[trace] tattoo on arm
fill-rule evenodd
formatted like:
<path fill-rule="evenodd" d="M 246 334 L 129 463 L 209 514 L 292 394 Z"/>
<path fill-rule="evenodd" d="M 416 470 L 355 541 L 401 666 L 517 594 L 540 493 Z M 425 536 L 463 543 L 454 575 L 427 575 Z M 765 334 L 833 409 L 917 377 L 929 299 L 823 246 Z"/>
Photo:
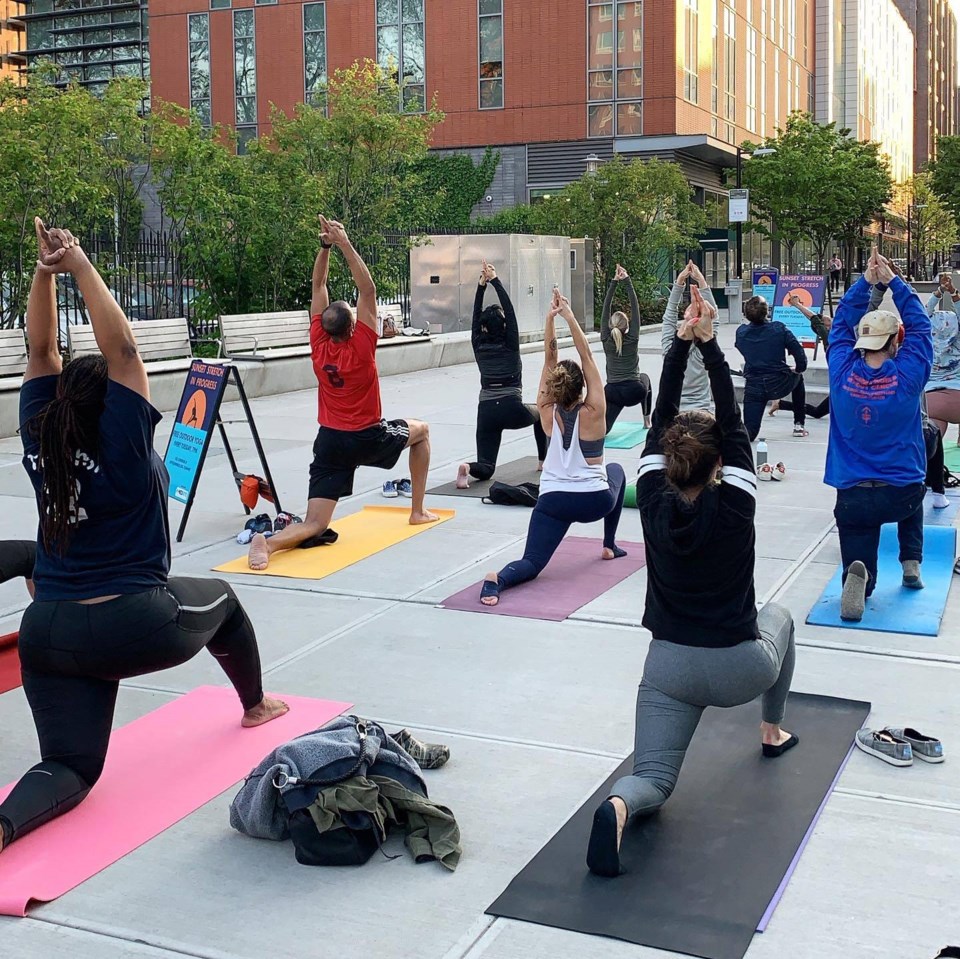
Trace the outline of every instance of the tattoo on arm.
<path fill-rule="evenodd" d="M 558 341 L 555 336 L 550 343 L 550 349 L 552 352 L 556 352 L 558 347 Z"/>

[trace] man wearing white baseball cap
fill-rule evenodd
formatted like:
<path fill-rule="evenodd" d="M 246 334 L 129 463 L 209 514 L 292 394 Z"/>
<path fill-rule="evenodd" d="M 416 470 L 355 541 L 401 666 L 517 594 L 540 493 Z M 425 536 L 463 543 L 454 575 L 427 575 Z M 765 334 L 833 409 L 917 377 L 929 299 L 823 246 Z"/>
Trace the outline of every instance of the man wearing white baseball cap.
<path fill-rule="evenodd" d="M 848 291 L 840 303 L 830 333 L 830 367 L 831 419 L 824 481 L 837 489 L 835 512 L 839 534 L 844 578 L 840 615 L 843 620 L 860 621 L 867 600 L 876 586 L 880 534 L 883 523 L 897 523 L 904 588 L 923 589 L 921 574 L 926 461 L 921 414 L 921 398 L 932 367 L 933 350 L 930 320 L 919 298 L 874 248 L 863 276 Z M 900 316 L 882 309 L 867 312 L 871 285 L 880 282 L 888 285 Z"/>

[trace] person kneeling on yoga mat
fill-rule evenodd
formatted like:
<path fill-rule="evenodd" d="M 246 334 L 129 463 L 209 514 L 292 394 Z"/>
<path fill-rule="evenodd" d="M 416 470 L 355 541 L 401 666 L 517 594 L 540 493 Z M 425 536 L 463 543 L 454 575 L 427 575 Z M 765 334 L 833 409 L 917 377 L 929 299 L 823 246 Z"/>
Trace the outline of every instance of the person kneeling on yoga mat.
<path fill-rule="evenodd" d="M 652 386 L 648 374 L 639 372 L 639 332 L 641 324 L 640 306 L 632 281 L 624 268 L 617 263 L 615 275 L 608 288 L 602 311 L 600 336 L 606 358 L 607 383 L 605 387 L 606 413 L 606 428 L 608 435 L 623 408 L 641 405 L 645 426 L 649 429 L 652 400 Z M 611 312 L 615 291 L 620 282 L 625 282 L 630 302 L 630 319 L 621 311 Z"/>
<path fill-rule="evenodd" d="M 903 588 L 922 589 L 921 566 L 923 550 L 923 506 L 927 460 L 920 401 L 934 361 L 930 319 L 920 299 L 874 248 L 863 276 L 848 290 L 839 305 L 830 333 L 830 367 L 831 416 L 824 482 L 837 490 L 835 510 L 843 569 L 840 618 L 854 622 L 862 620 L 866 601 L 876 586 L 881 526 L 886 523 L 897 523 Z M 868 311 L 871 284 L 887 283 L 900 316 L 884 310 Z"/>
<path fill-rule="evenodd" d="M 33 578 L 36 600 L 26 609 L 20 626 L 19 647 L 23 686 L 37 729 L 42 761 L 26 773 L 0 805 L 0 848 L 80 804 L 100 777 L 107 751 L 120 680 L 182 664 L 206 646 L 235 687 L 243 707 L 243 726 L 258 726 L 287 712 L 286 704 L 263 696 L 258 648 L 253 628 L 229 584 L 213 579 L 169 578 L 170 540 L 166 511 L 168 476 L 152 445 L 160 414 L 150 403 L 147 377 L 129 322 L 69 230 L 47 230 L 36 220 L 40 257 L 28 300 L 26 325 L 31 349 L 19 398 L 24 467 L 36 492 L 40 521 Z M 56 273 L 71 273 L 85 301 L 100 353 L 76 359 L 63 368 L 57 343 Z"/>
<path fill-rule="evenodd" d="M 457 488 L 468 489 L 470 477 L 483 481 L 491 479 L 494 474 L 504 431 L 533 427 L 540 468 L 546 454 L 547 442 L 536 407 L 524 404 L 522 398 L 522 367 L 518 322 L 513 306 L 492 265 L 483 260 L 473 311 L 471 342 L 481 379 L 481 389 L 478 403 L 476 436 L 477 462 L 459 464 L 456 482 Z M 488 285 L 494 289 L 500 302 L 483 309 L 483 302 Z"/>
<path fill-rule="evenodd" d="M 734 707 L 763 695 L 761 733 L 762 755 L 777 758 L 799 741 L 781 727 L 795 664 L 794 624 L 787 608 L 769 602 L 757 613 L 754 587 L 756 483 L 751 446 L 735 397 L 731 373 L 712 330 L 716 312 L 693 287 L 691 304 L 664 362 L 656 408 L 638 472 L 638 500 L 647 551 L 647 590 L 643 625 L 653 633 L 637 697 L 634 773 L 617 781 L 595 814 L 587 854 L 588 869 L 601 876 L 619 876 L 621 835 L 630 816 L 654 814 L 673 793 L 687 749 L 706 706 Z M 701 411 L 679 412 L 685 369 L 694 342 L 704 362 L 716 406 L 716 415 Z"/>
<path fill-rule="evenodd" d="M 537 399 L 543 428 L 550 439 L 540 484 L 540 494 L 530 521 L 523 559 L 506 565 L 500 572 L 486 575 L 479 600 L 490 607 L 498 604 L 501 591 L 535 579 L 548 564 L 572 523 L 604 522 L 602 560 L 612 560 L 627 555 L 616 545 L 615 538 L 622 510 L 625 488 L 625 473 L 619 464 L 604 465 L 605 403 L 602 381 L 588 342 L 566 299 L 555 290 L 553 305 L 545 321 L 545 360 Z M 558 315 L 566 320 L 581 362 L 558 361 L 555 320 Z"/>

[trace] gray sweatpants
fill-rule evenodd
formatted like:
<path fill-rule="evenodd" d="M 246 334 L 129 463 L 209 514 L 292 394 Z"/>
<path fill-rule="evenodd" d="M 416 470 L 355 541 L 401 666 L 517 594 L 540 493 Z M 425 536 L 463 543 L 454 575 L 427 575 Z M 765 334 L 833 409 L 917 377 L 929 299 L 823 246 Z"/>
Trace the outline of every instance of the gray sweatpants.
<path fill-rule="evenodd" d="M 701 648 L 654 640 L 650 645 L 637 697 L 634 768 L 633 774 L 614 782 L 610 795 L 623 799 L 630 815 L 653 813 L 663 805 L 674 790 L 687 749 L 706 706 L 733 707 L 749 702 L 763 694 L 762 717 L 766 723 L 781 724 L 795 666 L 794 624 L 789 610 L 777 604 L 768 602 L 758 613 L 759 638 L 726 648 Z"/>

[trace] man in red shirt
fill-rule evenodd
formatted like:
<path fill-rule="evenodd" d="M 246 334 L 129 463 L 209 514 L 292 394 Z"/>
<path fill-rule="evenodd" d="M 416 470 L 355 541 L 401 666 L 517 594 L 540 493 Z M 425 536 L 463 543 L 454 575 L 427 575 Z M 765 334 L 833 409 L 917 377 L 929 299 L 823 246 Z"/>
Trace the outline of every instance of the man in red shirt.
<path fill-rule="evenodd" d="M 377 336 L 377 290 L 368 269 L 347 236 L 343 224 L 321 217 L 321 248 L 315 262 L 312 281 L 311 328 L 312 361 L 319 385 L 319 429 L 314 445 L 314 459 L 311 465 L 307 513 L 303 523 L 290 525 L 267 540 L 261 533 L 252 538 L 247 562 L 252 570 L 267 569 L 271 553 L 301 545 L 326 532 L 339 499 L 353 494 L 353 479 L 358 466 L 371 466 L 392 470 L 405 448 L 409 448 L 412 489 L 411 525 L 434 522 L 439 518 L 423 506 L 430 457 L 429 424 L 413 420 L 383 420 L 376 358 Z M 356 312 L 344 301 L 329 303 L 327 284 L 330 251 L 335 245 L 343 254 L 358 292 Z"/>

